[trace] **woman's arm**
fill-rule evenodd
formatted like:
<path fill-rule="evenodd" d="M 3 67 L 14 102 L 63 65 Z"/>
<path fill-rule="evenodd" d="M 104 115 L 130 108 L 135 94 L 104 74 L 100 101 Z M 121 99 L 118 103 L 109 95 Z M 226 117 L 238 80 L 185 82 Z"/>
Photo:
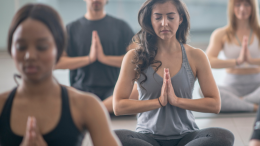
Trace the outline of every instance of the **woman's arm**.
<path fill-rule="evenodd" d="M 222 28 L 215 30 L 212 34 L 210 40 L 209 45 L 206 52 L 210 62 L 212 68 L 232 68 L 236 66 L 236 60 L 234 59 L 228 60 L 224 60 L 218 59 L 219 52 L 222 50 L 223 46 L 223 45 L 222 41 L 224 36 L 225 36 L 225 32 L 224 28 Z"/>
<path fill-rule="evenodd" d="M 199 49 L 193 49 L 189 51 L 190 56 L 189 59 L 190 64 L 195 72 L 201 87 L 202 92 L 205 97 L 201 99 L 189 99 L 176 97 L 176 95 L 171 95 L 172 101 L 176 101 L 169 104 L 171 104 L 178 107 L 189 110 L 201 112 L 214 113 L 219 113 L 219 112 L 221 108 L 221 101 L 218 89 L 212 74 L 208 59 L 203 51 Z"/>
<path fill-rule="evenodd" d="M 121 69 L 119 77 L 114 90 L 113 107 L 115 115 L 121 115 L 134 114 L 152 110 L 157 109 L 161 107 L 158 101 L 158 99 L 139 101 L 141 100 L 133 100 L 129 99 L 131 93 L 133 88 L 134 82 L 133 80 L 135 76 L 135 74 L 134 70 L 135 66 L 132 62 L 132 60 L 134 57 L 135 50 L 130 50 L 125 56 L 123 60 Z"/>
<path fill-rule="evenodd" d="M 257 65 L 260 66 L 260 59 L 258 58 L 253 58 L 248 62 L 253 65 Z"/>

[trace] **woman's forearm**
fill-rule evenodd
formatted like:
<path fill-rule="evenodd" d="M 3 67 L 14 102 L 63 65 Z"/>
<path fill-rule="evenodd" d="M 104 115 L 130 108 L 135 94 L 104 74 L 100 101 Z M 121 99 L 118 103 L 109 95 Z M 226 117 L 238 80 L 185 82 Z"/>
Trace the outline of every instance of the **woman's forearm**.
<path fill-rule="evenodd" d="M 220 102 L 217 98 L 205 97 L 206 98 L 196 99 L 191 99 L 183 98 L 179 98 L 177 107 L 178 106 L 180 108 L 189 110 L 193 111 L 209 113 L 214 113 L 218 114 L 220 112 L 221 106 Z"/>
<path fill-rule="evenodd" d="M 260 67 L 260 59 L 258 58 L 254 58 L 256 59 L 251 59 L 249 63 L 255 65 L 259 65 Z"/>
<path fill-rule="evenodd" d="M 149 111 L 160 108 L 161 106 L 157 98 L 156 99 L 146 100 L 136 100 L 126 99 L 122 99 L 116 102 L 115 101 L 114 107 L 114 111 L 115 115 L 130 115 L 144 112 Z"/>
<path fill-rule="evenodd" d="M 212 68 L 232 68 L 236 66 L 236 60 L 234 59 L 226 60 L 222 60 L 217 58 L 209 57 L 209 60 Z"/>

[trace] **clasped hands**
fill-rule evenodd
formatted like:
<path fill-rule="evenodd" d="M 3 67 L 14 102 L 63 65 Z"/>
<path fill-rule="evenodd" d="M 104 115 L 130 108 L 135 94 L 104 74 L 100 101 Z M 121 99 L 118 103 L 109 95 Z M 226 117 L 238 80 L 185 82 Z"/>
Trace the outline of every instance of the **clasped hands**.
<path fill-rule="evenodd" d="M 37 124 L 36 119 L 33 117 L 28 117 L 26 129 L 25 136 L 24 136 L 21 144 L 19 145 L 22 146 L 47 146 L 47 144 L 43 138 L 42 134 L 40 134 Z"/>
<path fill-rule="evenodd" d="M 239 65 L 245 62 L 250 63 L 248 64 L 252 64 L 252 60 L 253 60 L 248 49 L 248 38 L 249 37 L 245 36 L 243 38 L 242 44 L 242 48 L 240 52 L 239 56 L 236 61 L 236 64 Z"/>
<path fill-rule="evenodd" d="M 97 31 L 93 31 L 92 34 L 92 41 L 90 49 L 89 57 L 90 63 L 92 63 L 96 61 L 97 60 L 101 62 L 104 62 L 106 56 L 105 55 L 103 51 L 103 48 L 101 44 L 100 39 L 98 35 Z"/>
<path fill-rule="evenodd" d="M 167 104 L 168 103 L 169 103 L 174 106 L 177 106 L 178 104 L 178 102 L 180 98 L 176 96 L 171 82 L 171 78 L 170 73 L 168 68 L 164 68 L 163 84 L 161 90 L 161 96 L 159 98 L 160 103 L 162 106 L 166 106 Z"/>

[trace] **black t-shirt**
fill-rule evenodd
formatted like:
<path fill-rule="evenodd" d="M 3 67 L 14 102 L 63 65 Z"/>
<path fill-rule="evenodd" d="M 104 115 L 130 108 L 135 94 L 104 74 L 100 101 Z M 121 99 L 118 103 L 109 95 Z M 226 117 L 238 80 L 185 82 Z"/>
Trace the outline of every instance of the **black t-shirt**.
<path fill-rule="evenodd" d="M 92 35 L 92 31 L 95 30 L 97 31 L 102 45 L 103 49 L 105 55 L 118 56 L 125 55 L 128 44 L 129 45 L 134 34 L 128 24 L 123 21 L 113 17 L 106 15 L 103 19 L 94 21 L 89 20 L 83 17 L 67 25 L 67 30 L 69 38 L 67 52 L 68 56 L 72 57 L 83 56 L 89 55 L 91 45 Z M 120 68 L 110 66 L 103 64 L 97 61 L 89 65 L 74 70 L 70 70 L 70 85 L 78 89 L 83 90 L 88 87 L 101 87 L 114 86 L 118 78 L 119 74 Z"/>

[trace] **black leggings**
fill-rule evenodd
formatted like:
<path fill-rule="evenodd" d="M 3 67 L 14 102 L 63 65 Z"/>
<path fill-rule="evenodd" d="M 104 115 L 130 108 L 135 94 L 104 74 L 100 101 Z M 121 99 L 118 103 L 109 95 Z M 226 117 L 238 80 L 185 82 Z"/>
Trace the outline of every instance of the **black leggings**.
<path fill-rule="evenodd" d="M 225 129 L 221 128 L 208 128 L 199 130 L 186 134 L 183 138 L 179 139 L 167 140 L 157 140 L 153 138 L 149 135 L 131 131 L 129 130 L 115 130 L 115 132 L 119 138 L 123 146 L 233 146 L 234 140 L 234 135 L 229 131 Z"/>

